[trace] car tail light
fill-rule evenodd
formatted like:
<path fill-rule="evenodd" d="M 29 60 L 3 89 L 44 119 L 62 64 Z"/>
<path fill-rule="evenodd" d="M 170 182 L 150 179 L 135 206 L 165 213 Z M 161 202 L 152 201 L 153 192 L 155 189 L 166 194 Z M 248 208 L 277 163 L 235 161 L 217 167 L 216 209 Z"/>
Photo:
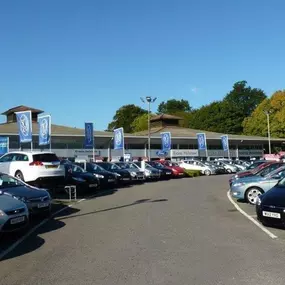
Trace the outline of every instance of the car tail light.
<path fill-rule="evenodd" d="M 33 162 L 32 162 L 28 165 L 33 166 L 43 166 L 43 163 L 40 161 L 35 161 Z"/>

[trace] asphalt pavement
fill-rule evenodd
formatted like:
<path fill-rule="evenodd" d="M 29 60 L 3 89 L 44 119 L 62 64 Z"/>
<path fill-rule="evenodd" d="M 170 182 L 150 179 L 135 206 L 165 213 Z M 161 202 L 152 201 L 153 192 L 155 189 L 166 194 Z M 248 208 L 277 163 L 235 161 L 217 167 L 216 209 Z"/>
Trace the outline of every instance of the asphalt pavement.
<path fill-rule="evenodd" d="M 283 239 L 272 239 L 239 213 L 227 198 L 228 182 L 229 175 L 181 179 L 152 183 L 125 188 L 111 194 L 82 202 L 62 213 L 56 218 L 40 228 L 0 262 L 0 284 L 7 285 L 35 284 L 47 285 L 52 284 L 85 285 L 89 284 L 108 285 L 112 284 L 137 285 L 159 284 L 200 285 L 228 284 L 277 285 L 285 283 L 284 265 L 285 261 L 284 247 L 285 243 Z"/>

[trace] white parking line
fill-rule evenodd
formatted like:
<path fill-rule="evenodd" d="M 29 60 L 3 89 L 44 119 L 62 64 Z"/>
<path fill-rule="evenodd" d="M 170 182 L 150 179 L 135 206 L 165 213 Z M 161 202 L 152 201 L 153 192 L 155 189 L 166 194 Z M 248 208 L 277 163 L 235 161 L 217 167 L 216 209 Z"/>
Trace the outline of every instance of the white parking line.
<path fill-rule="evenodd" d="M 45 219 L 38 224 L 32 228 L 23 236 L 15 242 L 5 250 L 1 252 L 0 253 L 0 261 L 8 254 L 12 251 L 26 239 L 38 229 L 50 220 L 50 218 L 46 219 Z M 80 200 L 68 205 L 52 214 L 51 217 L 52 218 L 59 214 L 61 212 L 79 203 L 95 197 L 99 194 L 104 192 L 98 192 L 96 194 Z"/>
<path fill-rule="evenodd" d="M 230 190 L 227 192 L 227 196 L 229 200 L 239 212 L 243 215 L 258 227 L 270 237 L 273 239 L 279 238 L 271 232 L 257 221 L 251 216 L 247 214 L 244 210 L 242 210 L 239 206 L 232 198 L 230 194 Z"/>

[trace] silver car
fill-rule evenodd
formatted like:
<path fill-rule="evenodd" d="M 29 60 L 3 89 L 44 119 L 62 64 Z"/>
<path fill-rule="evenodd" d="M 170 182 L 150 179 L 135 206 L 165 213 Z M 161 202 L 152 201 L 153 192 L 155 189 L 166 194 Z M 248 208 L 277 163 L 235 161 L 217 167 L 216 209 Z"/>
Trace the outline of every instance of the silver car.
<path fill-rule="evenodd" d="M 145 176 L 144 172 L 139 169 L 135 164 L 130 162 L 131 163 L 121 162 L 115 162 L 115 164 L 119 166 L 121 168 L 126 170 L 130 172 L 132 179 L 132 180 L 139 181 L 143 181 L 145 180 Z"/>
<path fill-rule="evenodd" d="M 3 194 L 3 193 L 0 189 L 0 232 L 11 232 L 19 230 L 23 228 L 28 225 L 29 221 L 29 214 L 27 206 L 22 202 L 7 195 Z"/>
<path fill-rule="evenodd" d="M 263 176 L 253 176 L 242 178 L 236 181 L 231 185 L 230 192 L 233 197 L 238 199 L 245 200 L 251 204 L 255 204 L 257 197 L 261 195 L 269 190 L 277 184 L 279 180 L 285 177 L 285 166 L 282 166 L 277 169 Z"/>
<path fill-rule="evenodd" d="M 157 169 L 146 164 L 145 166 L 144 175 L 145 173 L 145 178 L 147 179 L 154 180 L 152 179 L 157 180 L 160 178 L 161 174 L 161 172 Z M 142 172 L 142 163 L 139 161 L 137 162 L 132 163 L 138 167 L 138 170 L 139 168 Z"/>

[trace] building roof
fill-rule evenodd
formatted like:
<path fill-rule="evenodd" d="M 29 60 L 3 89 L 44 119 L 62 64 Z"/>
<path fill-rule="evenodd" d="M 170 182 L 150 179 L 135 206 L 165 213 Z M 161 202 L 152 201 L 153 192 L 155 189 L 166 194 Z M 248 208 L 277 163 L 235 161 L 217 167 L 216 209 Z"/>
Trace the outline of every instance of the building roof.
<path fill-rule="evenodd" d="M 197 133 L 205 133 L 207 139 L 220 139 L 222 135 L 226 135 L 225 134 L 213 132 L 194 129 L 180 127 L 178 126 L 169 126 L 165 127 L 161 127 L 151 128 L 151 137 L 160 137 L 160 133 L 163 132 L 171 132 L 172 139 L 173 138 L 179 138 L 192 139 L 197 137 Z M 268 139 L 267 137 L 253 136 L 240 135 L 236 135 L 228 134 L 230 140 L 246 140 L 267 141 Z M 145 136 L 149 135 L 147 130 L 145 131 L 138 132 L 134 134 L 131 135 L 141 136 Z M 285 139 L 276 138 L 272 138 L 272 140 L 277 141 L 285 141 Z"/>
<path fill-rule="evenodd" d="M 2 115 L 9 115 L 16 112 L 26 111 L 31 110 L 33 114 L 34 113 L 35 113 L 39 114 L 44 112 L 44 111 L 37 109 L 22 105 L 21 105 L 14 107 L 2 113 Z"/>
<path fill-rule="evenodd" d="M 160 114 L 162 115 L 157 115 L 151 118 L 150 120 L 151 122 L 160 121 L 172 119 L 173 120 L 183 120 L 182 118 L 177 116 L 166 114 Z"/>

